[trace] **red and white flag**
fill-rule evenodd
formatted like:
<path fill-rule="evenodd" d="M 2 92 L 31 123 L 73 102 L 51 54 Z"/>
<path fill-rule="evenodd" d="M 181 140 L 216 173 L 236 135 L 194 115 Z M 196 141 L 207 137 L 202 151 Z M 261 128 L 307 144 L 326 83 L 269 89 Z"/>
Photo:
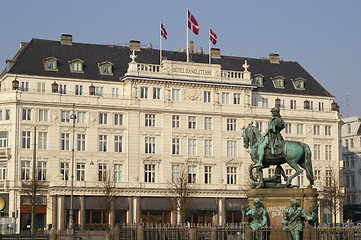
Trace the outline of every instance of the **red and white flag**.
<path fill-rule="evenodd" d="M 211 28 L 210 30 L 210 34 L 209 37 L 210 43 L 211 41 L 214 46 L 217 42 L 217 37 L 216 33 L 213 32 Z"/>
<path fill-rule="evenodd" d="M 160 28 L 160 32 L 161 36 L 165 39 L 167 39 L 167 34 L 168 34 L 163 24 L 161 22 Z"/>
<path fill-rule="evenodd" d="M 191 14 L 189 10 L 188 11 L 188 28 L 193 31 L 194 34 L 198 35 L 199 33 L 199 25 L 197 21 L 193 15 Z"/>

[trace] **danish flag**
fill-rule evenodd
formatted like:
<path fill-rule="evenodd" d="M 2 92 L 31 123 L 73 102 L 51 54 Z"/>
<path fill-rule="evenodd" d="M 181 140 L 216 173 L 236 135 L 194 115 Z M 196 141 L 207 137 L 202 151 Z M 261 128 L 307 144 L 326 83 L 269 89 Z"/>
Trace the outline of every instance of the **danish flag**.
<path fill-rule="evenodd" d="M 167 32 L 163 24 L 161 22 L 161 28 L 160 26 L 161 30 L 160 28 L 161 36 L 165 39 L 167 39 Z"/>
<path fill-rule="evenodd" d="M 214 46 L 217 42 L 217 37 L 216 33 L 213 32 L 211 28 L 210 30 L 210 34 L 209 37 L 210 43 L 211 41 Z"/>
<path fill-rule="evenodd" d="M 188 28 L 193 31 L 194 34 L 198 35 L 199 33 L 199 25 L 197 21 L 193 15 L 191 14 L 189 10 L 188 11 Z"/>

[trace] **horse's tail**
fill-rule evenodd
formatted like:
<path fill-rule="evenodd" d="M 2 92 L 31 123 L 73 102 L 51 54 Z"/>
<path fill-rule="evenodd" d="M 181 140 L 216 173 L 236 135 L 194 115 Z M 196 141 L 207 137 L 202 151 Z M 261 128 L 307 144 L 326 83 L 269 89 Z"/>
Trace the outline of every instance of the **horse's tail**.
<path fill-rule="evenodd" d="M 312 155 L 310 147 L 307 144 L 303 143 L 302 142 L 302 146 L 304 150 L 305 155 L 304 156 L 304 163 L 306 174 L 306 176 L 310 183 L 310 185 L 313 185 L 314 183 L 314 177 L 312 163 L 311 155 Z"/>

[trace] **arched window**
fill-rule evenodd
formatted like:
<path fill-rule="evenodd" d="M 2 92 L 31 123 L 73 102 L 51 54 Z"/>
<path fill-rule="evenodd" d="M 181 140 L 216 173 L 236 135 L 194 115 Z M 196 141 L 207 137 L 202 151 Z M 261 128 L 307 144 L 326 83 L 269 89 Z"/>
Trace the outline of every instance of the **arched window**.
<path fill-rule="evenodd" d="M 284 88 L 284 82 L 285 78 L 281 76 L 278 76 L 274 78 L 271 78 L 275 87 L 278 88 Z"/>
<path fill-rule="evenodd" d="M 302 90 L 306 89 L 305 88 L 305 79 L 300 77 L 298 78 L 297 78 L 293 80 L 292 79 L 295 89 Z"/>
<path fill-rule="evenodd" d="M 44 62 L 44 69 L 48 71 L 58 71 L 57 64 L 57 59 L 53 57 L 49 57 L 45 59 L 44 58 L 43 64 Z"/>
<path fill-rule="evenodd" d="M 113 71 L 113 64 L 110 62 L 101 62 L 103 63 L 99 63 L 98 65 L 100 73 L 100 74 L 105 75 L 111 75 L 113 74 L 112 69 Z"/>
<path fill-rule="evenodd" d="M 259 86 L 263 86 L 263 82 L 264 76 L 260 74 L 256 74 L 255 76 L 254 74 L 254 77 L 252 81 L 252 83 L 257 85 Z"/>
<path fill-rule="evenodd" d="M 70 66 L 71 72 L 76 73 L 83 73 L 83 67 L 84 61 L 83 61 L 79 59 L 74 59 L 76 60 L 73 60 L 69 62 Z"/>

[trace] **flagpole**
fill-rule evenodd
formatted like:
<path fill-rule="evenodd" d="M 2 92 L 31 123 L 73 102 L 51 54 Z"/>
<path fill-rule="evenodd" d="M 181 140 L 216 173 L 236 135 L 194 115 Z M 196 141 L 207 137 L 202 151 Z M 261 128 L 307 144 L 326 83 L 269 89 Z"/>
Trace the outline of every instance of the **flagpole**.
<path fill-rule="evenodd" d="M 188 20 L 189 22 L 188 18 L 188 14 L 189 10 L 187 6 L 186 21 L 186 50 L 187 58 L 187 62 L 189 62 L 189 45 L 188 36 L 189 38 L 188 33 Z"/>
<path fill-rule="evenodd" d="M 211 44 L 210 33 L 211 29 L 209 26 L 209 35 L 208 39 L 209 43 L 209 64 L 211 64 Z"/>
<path fill-rule="evenodd" d="M 161 25 L 162 27 L 162 22 L 160 22 L 160 27 L 159 25 L 160 33 L 159 31 L 160 43 L 160 66 L 162 63 L 162 30 Z"/>

